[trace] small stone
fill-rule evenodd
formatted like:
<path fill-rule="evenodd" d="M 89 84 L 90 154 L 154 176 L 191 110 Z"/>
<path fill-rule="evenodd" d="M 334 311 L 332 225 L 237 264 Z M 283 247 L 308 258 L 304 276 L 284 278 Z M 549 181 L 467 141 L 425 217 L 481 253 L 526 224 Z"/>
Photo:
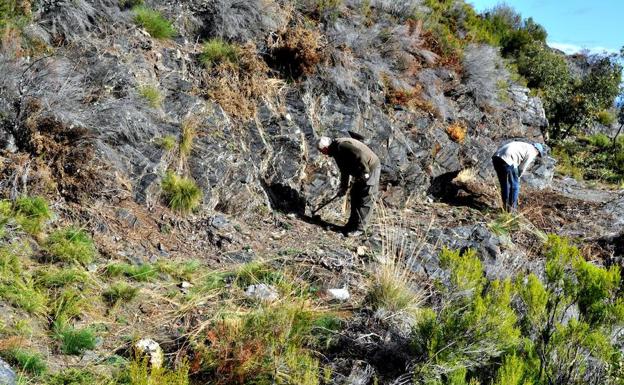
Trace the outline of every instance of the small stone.
<path fill-rule="evenodd" d="M 194 286 L 189 282 L 185 281 L 183 281 L 182 283 L 181 281 L 180 287 L 183 289 L 188 289 Z"/>
<path fill-rule="evenodd" d="M 152 368 L 161 368 L 163 364 L 164 360 L 164 354 L 161 347 L 157 342 L 152 339 L 148 338 L 144 338 L 134 343 L 134 351 L 137 356 L 149 356 L 149 363 Z"/>
<path fill-rule="evenodd" d="M 279 297 L 277 290 L 272 286 L 262 283 L 263 284 L 252 285 L 248 286 L 245 292 L 245 295 L 250 298 L 258 299 L 263 301 L 270 302 L 276 301 Z"/>
<path fill-rule="evenodd" d="M 367 255 L 368 255 L 368 250 L 366 246 L 358 246 L 356 252 L 356 253 L 359 257 L 363 257 Z"/>
<path fill-rule="evenodd" d="M 345 288 L 337 288 L 335 289 L 328 289 L 327 292 L 331 298 L 331 299 L 339 301 L 346 301 L 350 299 L 350 295 L 349 291 Z"/>
<path fill-rule="evenodd" d="M 91 263 L 86 266 L 87 270 L 87 271 L 92 272 L 96 272 L 97 270 L 97 265 L 95 263 Z"/>

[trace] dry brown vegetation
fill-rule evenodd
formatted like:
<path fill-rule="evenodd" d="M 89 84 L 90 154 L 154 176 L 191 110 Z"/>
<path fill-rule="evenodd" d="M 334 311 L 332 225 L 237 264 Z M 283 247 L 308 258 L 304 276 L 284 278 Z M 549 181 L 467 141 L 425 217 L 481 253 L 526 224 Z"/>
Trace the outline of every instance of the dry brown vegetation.
<path fill-rule="evenodd" d="M 324 36 L 317 31 L 302 27 L 286 28 L 278 33 L 270 36 L 268 40 L 268 44 L 270 51 L 269 65 L 281 72 L 284 76 L 295 79 L 314 73 L 318 64 L 326 59 L 325 47 L 326 43 Z"/>
<path fill-rule="evenodd" d="M 466 137 L 467 133 L 467 128 L 465 124 L 461 122 L 454 122 L 447 127 L 446 130 L 447 133 L 452 140 L 458 143 L 463 143 Z"/>
<path fill-rule="evenodd" d="M 240 47 L 238 63 L 223 62 L 208 71 L 205 81 L 207 88 L 206 95 L 215 100 L 229 115 L 242 119 L 250 119 L 255 115 L 257 104 L 261 99 L 270 100 L 277 96 L 283 83 L 276 79 L 269 78 L 269 66 L 258 56 L 256 46 L 250 43 Z"/>

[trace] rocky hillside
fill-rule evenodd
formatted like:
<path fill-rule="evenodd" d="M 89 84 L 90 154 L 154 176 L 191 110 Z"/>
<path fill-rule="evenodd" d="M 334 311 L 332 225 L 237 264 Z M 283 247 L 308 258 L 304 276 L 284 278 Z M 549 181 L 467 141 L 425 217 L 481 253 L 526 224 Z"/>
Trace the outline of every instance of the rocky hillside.
<path fill-rule="evenodd" d="M 523 179 L 522 211 L 518 216 L 501 215 L 490 157 L 498 145 L 513 138 L 543 141 L 549 123 L 541 99 L 525 86 L 502 51 L 441 18 L 441 3 L 459 19 L 482 20 L 462 1 L 316 0 L 193 0 L 176 2 L 129 0 L 0 0 L 0 149 L 0 303 L 2 307 L 0 351 L 7 368 L 0 371 L 0 382 L 38 384 L 491 384 L 624 384 L 620 326 L 624 318 L 620 279 L 624 196 L 618 191 L 554 175 L 555 159 L 548 158 Z M 334 203 L 313 216 L 313 210 L 337 189 L 339 173 L 334 163 L 315 149 L 320 135 L 361 137 L 382 159 L 381 196 L 370 231 L 361 238 L 346 238 L 335 228 L 345 220 L 343 201 Z"/>

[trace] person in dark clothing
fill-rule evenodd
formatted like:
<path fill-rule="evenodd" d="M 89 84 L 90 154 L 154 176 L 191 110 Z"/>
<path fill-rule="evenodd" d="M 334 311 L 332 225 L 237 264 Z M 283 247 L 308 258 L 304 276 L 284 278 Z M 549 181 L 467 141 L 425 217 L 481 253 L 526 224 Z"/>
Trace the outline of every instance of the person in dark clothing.
<path fill-rule="evenodd" d="M 358 140 L 350 138 L 338 138 L 333 140 L 327 137 L 323 137 L 319 139 L 318 148 L 324 154 L 334 158 L 341 173 L 339 196 L 345 195 L 348 189 L 350 177 L 353 178 L 350 196 L 351 204 L 351 211 L 349 219 L 344 230 L 354 236 L 364 231 L 367 223 L 370 218 L 378 191 L 381 168 L 379 157 L 367 146 Z"/>

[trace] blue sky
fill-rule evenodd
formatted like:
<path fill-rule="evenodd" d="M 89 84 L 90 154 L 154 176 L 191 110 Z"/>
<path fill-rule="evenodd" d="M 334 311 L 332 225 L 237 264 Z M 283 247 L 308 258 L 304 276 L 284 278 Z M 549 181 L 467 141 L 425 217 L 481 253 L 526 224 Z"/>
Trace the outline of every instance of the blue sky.
<path fill-rule="evenodd" d="M 621 28 L 624 24 L 624 0 L 509 0 L 505 1 L 497 0 L 467 0 L 480 12 L 503 2 L 511 6 L 521 13 L 524 18 L 531 16 L 537 22 L 543 25 L 548 33 L 548 42 L 550 46 L 560 49 L 569 54 L 585 49 L 595 52 L 618 52 L 624 44 L 624 32 Z"/>

